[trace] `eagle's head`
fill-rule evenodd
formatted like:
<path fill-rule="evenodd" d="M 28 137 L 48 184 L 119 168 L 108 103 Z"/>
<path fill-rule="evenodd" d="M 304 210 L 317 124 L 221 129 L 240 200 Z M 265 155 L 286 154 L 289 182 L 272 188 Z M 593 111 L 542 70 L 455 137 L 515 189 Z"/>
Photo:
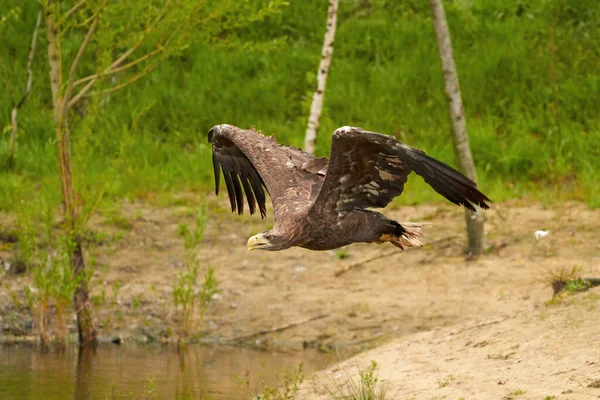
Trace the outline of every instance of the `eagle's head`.
<path fill-rule="evenodd" d="M 248 250 L 256 250 L 254 249 L 273 251 L 282 250 L 291 247 L 287 240 L 282 236 L 271 230 L 268 231 L 262 232 L 249 238 L 247 245 Z"/>
<path fill-rule="evenodd" d="M 216 132 L 218 134 L 229 129 L 235 128 L 240 129 L 231 125 L 225 124 L 219 124 L 221 125 L 216 125 L 211 128 L 208 132 L 208 142 L 212 142 L 213 138 L 213 136 Z"/>

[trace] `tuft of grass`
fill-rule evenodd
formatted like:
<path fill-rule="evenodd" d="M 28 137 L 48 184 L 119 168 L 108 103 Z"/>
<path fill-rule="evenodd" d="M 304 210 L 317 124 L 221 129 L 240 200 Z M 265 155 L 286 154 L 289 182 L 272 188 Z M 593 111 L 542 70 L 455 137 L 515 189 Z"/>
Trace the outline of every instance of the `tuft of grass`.
<path fill-rule="evenodd" d="M 95 307 L 100 308 L 98 307 L 103 307 L 106 303 L 106 291 L 104 286 L 100 295 L 93 295 L 92 298 L 92 302 Z"/>
<path fill-rule="evenodd" d="M 570 268 L 563 268 L 555 270 L 550 273 L 549 283 L 553 290 L 553 297 L 555 298 L 564 293 L 568 295 L 572 295 L 576 293 L 588 290 L 592 285 L 580 276 L 580 274 L 583 268 L 580 266 L 574 266 Z"/>
<path fill-rule="evenodd" d="M 245 378 L 235 377 L 241 391 L 248 395 L 252 396 L 253 400 L 296 400 L 301 385 L 304 380 L 304 373 L 303 364 L 299 364 L 294 370 L 284 369 L 281 372 L 280 377 L 283 383 L 280 387 L 271 386 L 266 384 L 262 372 L 258 373 L 258 384 L 253 388 L 250 382 L 249 372 L 247 372 Z M 261 394 L 253 396 L 257 392 Z"/>
<path fill-rule="evenodd" d="M 17 233 L 18 245 L 15 250 L 15 258 L 25 266 L 24 270 L 30 279 L 23 286 L 29 310 L 34 320 L 34 332 L 39 334 L 43 344 L 47 346 L 53 342 L 57 342 L 62 345 L 66 342 L 68 322 L 68 315 L 71 311 L 71 302 L 76 289 L 81 280 L 89 281 L 91 272 L 76 278 L 72 270 L 70 256 L 74 242 L 73 238 L 62 231 L 54 231 L 54 208 L 46 199 L 33 195 L 29 202 L 19 209 L 17 215 Z M 89 271 L 93 271 L 94 262 L 89 262 L 90 267 Z"/>
<path fill-rule="evenodd" d="M 132 222 L 126 217 L 122 213 L 119 208 L 112 207 L 108 208 L 103 210 L 103 215 L 107 224 L 114 226 L 122 230 L 131 230 L 132 226 Z"/>
<path fill-rule="evenodd" d="M 588 282 L 581 278 L 577 278 L 577 279 L 570 280 L 566 282 L 565 289 L 569 294 L 573 294 L 579 292 L 587 290 L 590 286 Z"/>
<path fill-rule="evenodd" d="M 134 297 L 132 301 L 132 309 L 134 310 L 138 309 L 141 304 L 141 295 L 138 295 Z"/>
<path fill-rule="evenodd" d="M 118 280 L 116 280 L 113 285 L 112 288 L 113 296 L 112 305 L 114 305 L 118 304 L 120 291 L 122 286 L 120 281 Z"/>
<path fill-rule="evenodd" d="M 148 383 L 144 385 L 143 392 L 144 395 L 146 400 L 153 400 L 156 398 L 157 388 L 156 378 L 153 376 L 148 379 Z"/>
<path fill-rule="evenodd" d="M 348 370 L 343 371 L 343 379 L 341 383 L 331 377 L 332 384 L 332 388 L 325 386 L 330 396 L 334 400 L 383 400 L 395 398 L 395 396 L 388 396 L 385 384 L 380 381 L 377 373 L 378 365 L 376 361 L 372 360 L 369 366 L 366 370 L 359 370 L 359 376 L 358 380 L 352 377 Z"/>
<path fill-rule="evenodd" d="M 448 386 L 450 383 L 450 382 L 455 380 L 455 377 L 451 375 L 447 378 L 442 380 L 438 380 L 438 387 L 441 388 Z"/>
<path fill-rule="evenodd" d="M 203 282 L 198 289 L 196 286 L 197 277 L 199 270 L 199 262 L 185 263 L 184 270 L 180 272 L 179 279 L 173 286 L 172 296 L 174 305 L 177 313 L 179 340 L 183 341 L 192 335 L 204 317 L 207 308 L 212 301 L 214 295 L 220 292 L 217 281 L 214 275 L 214 268 L 210 266 L 207 267 Z"/>
<path fill-rule="evenodd" d="M 197 259 L 195 250 L 204 240 L 205 227 L 209 219 L 205 201 L 202 201 L 202 205 L 195 213 L 194 224 L 189 226 L 184 223 L 180 223 L 177 230 L 178 234 L 183 240 L 186 254 L 183 269 L 180 273 L 178 279 L 173 285 L 172 298 L 177 315 L 176 320 L 180 343 L 184 342 L 195 332 L 198 325 L 203 319 L 206 311 L 216 294 L 220 292 L 218 281 L 215 277 L 215 270 L 211 265 L 207 266 L 203 281 L 198 288 L 197 279 L 200 268 L 200 264 Z M 190 216 L 194 214 L 190 209 L 186 208 L 183 213 Z"/>
<path fill-rule="evenodd" d="M 511 400 L 523 395 L 526 394 L 526 391 L 522 389 L 518 389 L 512 392 L 511 392 L 502 398 L 505 400 Z"/>
<path fill-rule="evenodd" d="M 350 257 L 350 255 L 346 250 L 342 249 L 336 251 L 336 256 L 338 260 L 342 260 L 346 259 Z"/>
<path fill-rule="evenodd" d="M 178 235 L 184 239 L 184 247 L 189 250 L 200 244 L 204 239 L 206 225 L 209 219 L 204 201 L 202 205 L 197 211 L 193 225 L 189 226 L 183 222 L 179 224 L 177 229 Z M 192 211 L 187 208 L 186 213 L 192 213 Z"/>

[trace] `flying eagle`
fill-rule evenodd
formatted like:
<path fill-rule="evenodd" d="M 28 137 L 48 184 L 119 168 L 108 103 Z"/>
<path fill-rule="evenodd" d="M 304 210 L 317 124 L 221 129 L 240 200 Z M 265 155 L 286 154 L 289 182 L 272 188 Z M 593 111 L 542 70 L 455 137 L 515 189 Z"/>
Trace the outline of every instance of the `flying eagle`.
<path fill-rule="evenodd" d="M 474 204 L 484 209 L 489 208 L 485 201 L 491 201 L 476 188 L 475 183 L 454 169 L 416 149 L 400 142 L 390 136 L 367 131 L 356 127 L 342 127 L 333 132 L 330 159 L 316 157 L 299 149 L 278 144 L 273 136 L 265 137 L 259 131 L 242 129 L 231 125 L 224 124 L 213 127 L 208 133 L 208 141 L 212 143 L 212 151 L 216 192 L 218 196 L 222 169 L 232 211 L 242 215 L 245 206 L 244 197 L 245 192 L 250 214 L 260 211 L 261 217 L 266 217 L 266 199 L 264 187 L 270 195 L 274 210 L 274 228 L 251 237 L 247 244 L 248 249 L 281 250 L 296 246 L 313 250 L 326 250 L 338 248 L 356 242 L 378 243 L 389 242 L 400 248 L 420 246 L 421 225 L 395 222 L 380 213 L 367 209 L 385 207 L 395 197 L 401 194 L 409 174 L 413 171 L 422 177 L 437 192 L 453 203 L 475 211 Z"/>

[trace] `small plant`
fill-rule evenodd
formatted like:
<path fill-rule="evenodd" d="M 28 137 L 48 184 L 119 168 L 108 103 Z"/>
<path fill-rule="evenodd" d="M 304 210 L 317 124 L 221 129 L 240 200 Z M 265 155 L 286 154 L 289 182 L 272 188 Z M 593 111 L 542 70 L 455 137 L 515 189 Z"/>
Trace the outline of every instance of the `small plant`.
<path fill-rule="evenodd" d="M 553 291 L 553 298 L 565 292 L 570 295 L 589 289 L 591 285 L 585 280 L 580 277 L 580 273 L 582 270 L 582 266 L 575 266 L 569 269 L 564 268 L 551 272 L 549 281 Z"/>
<path fill-rule="evenodd" d="M 113 243 L 115 246 L 120 243 L 120 242 L 123 238 L 123 234 L 122 231 L 120 231 L 116 233 L 113 240 Z"/>
<path fill-rule="evenodd" d="M 184 223 L 182 222 L 178 224 L 178 230 L 177 228 L 178 235 L 185 238 L 185 237 L 189 235 L 189 229 L 187 225 Z"/>
<path fill-rule="evenodd" d="M 504 397 L 504 400 L 510 400 L 525 394 L 526 392 L 527 391 L 520 389 L 518 389 L 510 393 Z"/>
<path fill-rule="evenodd" d="M 54 210 L 47 200 L 42 198 L 35 198 L 27 205 L 19 209 L 17 219 L 18 231 L 17 237 L 19 242 L 17 259 L 25 266 L 24 270 L 30 273 L 31 281 L 23 285 L 23 290 L 26 296 L 28 305 L 34 321 L 34 328 L 40 336 L 44 345 L 49 345 L 53 335 L 62 343 L 66 340 L 67 326 L 67 318 L 75 291 L 80 281 L 89 279 L 89 275 L 85 274 L 76 279 L 73 273 L 70 256 L 75 242 L 73 236 L 62 231 L 57 233 L 54 229 Z"/>
<path fill-rule="evenodd" d="M 16 291 L 12 290 L 10 286 L 10 284 L 6 283 L 5 286 L 6 289 L 9 293 L 11 297 L 12 302 L 15 308 L 18 309 L 21 307 L 21 302 L 18 295 Z M 29 289 L 28 285 L 27 287 L 26 285 L 25 290 Z"/>
<path fill-rule="evenodd" d="M 202 313 L 212 300 L 214 295 L 218 294 L 221 291 L 218 287 L 218 282 L 214 276 L 214 267 L 208 266 L 201 289 L 199 294 L 200 304 L 202 307 Z"/>
<path fill-rule="evenodd" d="M 450 383 L 451 382 L 455 381 L 456 378 L 454 376 L 450 375 L 445 379 L 441 380 L 438 380 L 438 387 L 441 388 L 448 386 Z"/>
<path fill-rule="evenodd" d="M 110 326 L 111 322 L 111 320 L 110 316 L 108 316 L 100 323 L 100 327 L 104 329 L 106 329 Z"/>
<path fill-rule="evenodd" d="M 62 340 L 66 340 L 67 326 L 67 313 L 71 306 L 73 297 L 81 279 L 89 282 L 91 275 L 91 268 L 79 277 L 75 277 L 71 265 L 70 255 L 72 251 L 66 248 L 74 246 L 74 242 L 70 240 L 63 244 L 63 248 L 59 250 L 59 256 L 54 261 L 56 264 L 54 271 L 54 291 L 52 294 L 55 302 L 56 314 L 56 319 L 59 336 Z"/>
<path fill-rule="evenodd" d="M 332 378 L 333 389 L 326 387 L 330 395 L 333 400 L 381 400 L 388 399 L 385 385 L 379 382 L 377 373 L 378 365 L 376 361 L 372 360 L 370 366 L 365 370 L 359 371 L 359 378 L 358 382 L 353 378 L 347 370 L 344 370 L 343 383 L 339 383 Z"/>
<path fill-rule="evenodd" d="M 118 304 L 119 294 L 121 288 L 121 284 L 120 281 L 116 280 L 112 287 L 113 295 L 113 299 L 112 304 L 114 305 Z"/>
<path fill-rule="evenodd" d="M 141 295 L 138 295 L 134 297 L 132 303 L 132 309 L 135 310 L 141 305 Z"/>
<path fill-rule="evenodd" d="M 106 208 L 103 212 L 104 217 L 107 223 L 116 227 L 122 230 L 129 230 L 132 228 L 132 224 L 130 220 L 125 217 L 121 212 L 119 208 L 113 207 L 110 208 Z"/>
<path fill-rule="evenodd" d="M 33 278 L 32 285 L 25 285 L 24 290 L 41 338 L 44 345 L 49 345 L 51 336 L 51 315 L 54 310 L 54 324 L 57 330 L 59 342 L 63 342 L 66 336 L 67 328 L 66 318 L 73 296 L 78 285 L 78 280 L 74 277 L 70 264 L 68 246 L 72 245 L 71 241 L 66 241 L 63 237 L 59 237 L 60 242 L 52 247 L 50 251 L 39 249 L 37 256 L 39 262 L 32 265 L 31 270 Z M 88 279 L 83 275 L 81 279 Z"/>
<path fill-rule="evenodd" d="M 106 291 L 104 287 L 103 287 L 100 295 L 96 295 L 92 296 L 92 303 L 93 303 L 95 307 L 101 307 L 105 305 L 106 303 Z"/>
<path fill-rule="evenodd" d="M 147 385 L 144 386 L 143 393 L 146 399 L 150 400 L 154 400 L 157 390 L 157 386 L 156 382 L 155 377 L 149 377 Z"/>
<path fill-rule="evenodd" d="M 589 288 L 589 284 L 585 280 L 581 278 L 577 278 L 577 279 L 567 281 L 566 283 L 565 290 L 570 294 L 575 294 L 575 293 L 587 290 Z"/>
<path fill-rule="evenodd" d="M 342 260 L 346 259 L 350 257 L 350 254 L 346 251 L 342 249 L 336 252 L 336 255 L 337 259 Z"/>
<path fill-rule="evenodd" d="M 187 263 L 183 271 L 179 274 L 179 279 L 173 286 L 172 294 L 175 307 L 179 314 L 180 330 L 180 339 L 189 336 L 195 329 L 197 325 L 204 317 L 205 311 L 212 300 L 214 295 L 220 292 L 217 281 L 214 275 L 214 267 L 208 266 L 202 283 L 199 289 L 196 289 L 196 282 L 199 269 L 199 265 L 196 261 L 192 263 Z M 199 318 L 196 318 L 195 313 L 197 306 L 198 308 Z"/>
<path fill-rule="evenodd" d="M 254 390 L 251 386 L 249 376 L 249 372 L 246 373 L 246 378 L 242 379 L 237 376 L 235 377 L 243 392 L 247 392 L 251 397 L 256 392 L 262 393 L 253 397 L 253 400 L 295 400 L 301 385 L 304 380 L 303 364 L 299 364 L 294 370 L 293 372 L 287 369 L 282 370 L 282 375 L 283 385 L 280 387 L 276 387 L 270 386 L 265 383 L 263 374 L 259 371 L 258 378 L 258 382 Z"/>
<path fill-rule="evenodd" d="M 197 288 L 197 278 L 200 266 L 196 259 L 194 250 L 204 239 L 205 228 L 208 218 L 205 205 L 202 205 L 196 214 L 194 226 L 190 227 L 184 223 L 178 224 L 178 235 L 183 238 L 186 252 L 184 267 L 180 273 L 178 281 L 174 284 L 172 294 L 174 304 L 178 314 L 178 327 L 180 340 L 191 335 L 196 328 L 198 323 L 204 318 L 205 311 L 215 295 L 220 292 L 217 281 L 214 275 L 214 269 L 211 265 L 207 267 L 203 282 Z"/>
<path fill-rule="evenodd" d="M 191 249 L 201 243 L 204 239 L 204 235 L 206 224 L 208 221 L 208 215 L 206 211 L 206 206 L 202 205 L 196 214 L 194 226 L 190 228 L 189 226 L 184 223 L 180 223 L 178 226 L 178 232 L 179 236 L 183 237 L 184 241 L 184 245 L 187 250 Z"/>

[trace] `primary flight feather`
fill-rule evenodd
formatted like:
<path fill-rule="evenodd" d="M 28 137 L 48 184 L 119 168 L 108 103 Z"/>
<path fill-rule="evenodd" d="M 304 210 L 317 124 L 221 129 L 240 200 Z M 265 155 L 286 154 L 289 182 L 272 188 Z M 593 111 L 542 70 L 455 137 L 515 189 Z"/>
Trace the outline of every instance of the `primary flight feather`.
<path fill-rule="evenodd" d="M 299 149 L 278 144 L 273 137 L 265 137 L 260 132 L 224 124 L 213 127 L 207 135 L 212 148 L 216 195 L 220 188 L 220 176 L 222 171 L 232 210 L 242 214 L 245 206 L 244 195 L 251 215 L 258 210 L 263 218 L 266 214 L 266 201 L 265 188 L 272 200 L 274 212 L 274 229 L 254 235 L 248 241 L 248 249 L 281 250 L 296 246 L 314 250 L 334 249 L 356 242 L 380 243 L 389 242 L 400 248 L 420 246 L 421 228 L 419 224 L 400 223 L 367 208 L 383 208 L 395 197 L 401 194 L 409 174 L 413 171 L 420 176 L 436 191 L 453 203 L 475 210 L 474 205 L 487 209 L 489 198 L 478 190 L 475 183 L 454 169 L 416 149 L 400 142 L 390 136 L 367 131 L 356 127 L 342 127 L 333 132 L 330 159 L 316 157 Z"/>

